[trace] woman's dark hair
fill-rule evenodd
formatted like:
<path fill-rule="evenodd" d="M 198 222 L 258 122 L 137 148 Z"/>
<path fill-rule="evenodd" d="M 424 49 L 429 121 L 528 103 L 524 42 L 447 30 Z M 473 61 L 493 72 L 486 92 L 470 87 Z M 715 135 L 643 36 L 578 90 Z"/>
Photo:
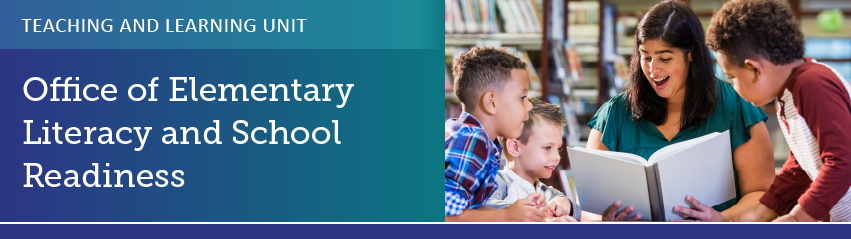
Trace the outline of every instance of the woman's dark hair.
<path fill-rule="evenodd" d="M 701 122 L 714 112 L 718 98 L 716 94 L 716 81 L 713 68 L 714 64 L 709 51 L 704 42 L 704 30 L 697 16 L 687 5 L 672 1 L 665 1 L 654 6 L 647 12 L 639 23 L 635 37 L 635 47 L 630 66 L 630 81 L 627 86 L 626 94 L 632 114 L 631 119 L 636 120 L 643 118 L 657 125 L 665 124 L 667 117 L 667 99 L 660 97 L 655 91 L 642 70 L 639 47 L 645 40 L 661 40 L 665 46 L 680 48 L 684 55 L 684 59 L 688 60 L 688 54 L 691 53 L 691 61 L 688 65 L 688 74 L 685 80 L 685 96 L 680 123 L 681 130 L 691 126 L 699 126 Z"/>

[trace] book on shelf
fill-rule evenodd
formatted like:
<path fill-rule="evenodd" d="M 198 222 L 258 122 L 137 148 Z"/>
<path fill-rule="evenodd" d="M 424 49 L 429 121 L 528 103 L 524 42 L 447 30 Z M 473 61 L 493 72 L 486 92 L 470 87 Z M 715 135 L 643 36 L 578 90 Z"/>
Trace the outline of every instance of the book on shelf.
<path fill-rule="evenodd" d="M 445 92 L 452 92 L 453 86 L 453 78 L 448 66 L 445 66 Z"/>
<path fill-rule="evenodd" d="M 447 102 L 445 104 L 445 120 L 448 119 L 453 118 L 457 118 L 461 115 L 462 109 L 460 104 Z"/>
<path fill-rule="evenodd" d="M 565 4 L 568 4 L 564 1 L 551 1 L 549 12 L 549 21 L 544 21 L 548 26 L 549 32 L 549 36 L 544 36 L 548 39 L 559 40 L 563 40 L 564 32 L 564 28 L 565 20 L 564 22 L 565 14 L 563 10 Z M 543 10 L 543 7 L 539 8 Z"/>
<path fill-rule="evenodd" d="M 571 170 L 560 170 L 559 177 L 561 184 L 563 187 L 563 191 L 565 195 L 575 202 L 576 201 L 577 201 L 575 186 L 575 180 L 573 180 L 573 176 Z"/>
<path fill-rule="evenodd" d="M 569 65 L 568 65 L 564 50 L 561 44 L 557 40 L 553 40 L 551 46 L 551 54 L 555 68 L 554 67 L 555 72 L 554 79 L 566 82 Z"/>
<path fill-rule="evenodd" d="M 569 68 L 569 75 L 573 82 L 581 81 L 583 80 L 582 69 L 581 61 L 579 55 L 576 50 L 575 46 L 569 43 L 571 42 L 565 40 L 564 45 L 564 49 Z"/>
<path fill-rule="evenodd" d="M 648 160 L 633 154 L 589 149 L 578 147 L 568 148 L 568 156 L 575 181 L 578 199 L 583 210 L 593 213 L 602 214 L 614 201 L 621 202 L 622 207 L 632 206 L 635 210 L 629 217 L 640 214 L 643 220 L 666 221 L 685 217 L 673 211 L 674 206 L 689 206 L 685 200 L 686 195 L 691 195 L 702 203 L 709 206 L 723 204 L 736 198 L 736 185 L 733 167 L 729 131 L 724 131 L 673 144 L 658 150 Z"/>
<path fill-rule="evenodd" d="M 599 20 L 599 3 L 595 1 L 593 2 L 577 2 L 571 1 L 568 6 L 569 8 L 568 19 L 568 24 L 573 25 L 590 25 L 597 24 Z"/>
<path fill-rule="evenodd" d="M 550 82 L 560 82 L 562 87 L 562 92 L 565 96 L 571 94 L 571 87 L 570 82 L 571 76 L 567 74 L 571 73 L 571 65 L 570 67 L 564 46 L 560 40 L 552 40 L 551 47 L 551 58 L 553 61 L 554 68 L 552 68 L 552 73 L 553 77 L 551 77 Z"/>
<path fill-rule="evenodd" d="M 523 51 L 517 53 L 518 57 L 523 60 L 526 64 L 526 70 L 529 76 L 530 92 L 542 92 L 542 84 L 540 78 L 537 73 L 527 52 Z"/>
<path fill-rule="evenodd" d="M 445 6 L 445 33 L 482 33 L 486 34 L 503 33 L 539 33 L 543 31 L 541 26 L 542 18 L 540 11 L 543 0 L 444 0 Z M 500 30 L 500 23 L 504 30 Z"/>
<path fill-rule="evenodd" d="M 563 134 L 566 140 L 568 146 L 574 145 L 578 145 L 580 141 L 581 135 L 580 125 L 578 120 L 576 116 L 576 110 L 572 107 L 570 103 L 565 101 L 561 101 L 560 104 L 562 111 L 565 116 L 567 121 L 565 126 L 563 130 Z"/>
<path fill-rule="evenodd" d="M 461 6 L 463 10 L 465 26 L 468 33 L 475 33 L 479 32 L 480 21 L 478 12 L 476 10 L 478 6 L 474 4 L 468 0 L 460 0 Z"/>

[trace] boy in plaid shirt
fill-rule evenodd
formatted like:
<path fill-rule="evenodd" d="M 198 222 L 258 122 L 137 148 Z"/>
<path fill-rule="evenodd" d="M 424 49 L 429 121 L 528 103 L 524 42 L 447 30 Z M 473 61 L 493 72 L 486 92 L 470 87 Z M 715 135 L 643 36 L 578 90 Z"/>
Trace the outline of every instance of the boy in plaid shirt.
<path fill-rule="evenodd" d="M 508 138 L 519 138 L 532 106 L 527 97 L 529 83 L 526 65 L 523 61 L 504 50 L 491 47 L 473 47 L 471 50 L 458 56 L 453 63 L 453 72 L 455 80 L 455 93 L 462 105 L 463 112 L 458 119 L 448 119 L 445 124 L 445 221 L 542 221 L 545 215 L 546 203 L 541 193 L 535 193 L 524 199 L 519 200 L 505 209 L 494 209 L 483 205 L 497 187 L 495 182 L 502 146 L 496 139 L 499 135 Z"/>

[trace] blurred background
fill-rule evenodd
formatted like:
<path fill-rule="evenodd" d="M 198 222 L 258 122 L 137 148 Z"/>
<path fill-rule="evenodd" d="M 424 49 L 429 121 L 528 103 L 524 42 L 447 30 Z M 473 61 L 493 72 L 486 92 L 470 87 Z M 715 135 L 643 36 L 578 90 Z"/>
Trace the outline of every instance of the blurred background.
<path fill-rule="evenodd" d="M 581 1 L 551 0 L 445 0 L 445 58 L 446 68 L 445 91 L 445 119 L 457 117 L 461 112 L 460 104 L 453 93 L 451 65 L 453 59 L 473 46 L 487 46 L 506 47 L 511 52 L 527 62 L 530 76 L 530 96 L 561 105 L 568 119 L 568 124 L 564 129 L 564 143 L 570 147 L 584 147 L 591 128 L 586 125 L 601 104 L 622 91 L 629 70 L 628 63 L 634 50 L 634 36 L 638 18 L 659 0 L 604 0 Z M 805 56 L 814 58 L 835 68 L 846 80 L 851 79 L 851 0 L 787 0 L 800 24 L 805 37 Z M 769 116 L 767 123 L 774 147 L 775 165 L 778 170 L 787 159 L 789 149 L 779 129 L 774 104 L 761 107 Z M 725 0 L 680 0 L 691 6 L 700 19 L 705 31 L 714 12 L 724 4 Z M 571 194 L 572 179 L 566 153 L 562 151 L 562 163 L 550 179 L 541 181 Z M 716 76 L 721 79 L 728 80 L 716 63 Z"/>

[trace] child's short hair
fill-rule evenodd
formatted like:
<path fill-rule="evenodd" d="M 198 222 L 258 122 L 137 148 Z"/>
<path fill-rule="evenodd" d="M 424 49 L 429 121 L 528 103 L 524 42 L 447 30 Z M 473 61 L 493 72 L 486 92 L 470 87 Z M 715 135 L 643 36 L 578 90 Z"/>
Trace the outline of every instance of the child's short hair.
<path fill-rule="evenodd" d="M 472 48 L 467 52 L 460 54 L 453 62 L 453 75 L 455 79 L 454 86 L 456 95 L 460 102 L 464 103 L 466 111 L 471 112 L 477 105 L 478 101 L 485 89 L 501 90 L 505 83 L 511 79 L 510 69 L 525 69 L 527 64 L 517 57 L 507 52 L 507 49 L 499 49 L 492 47 L 477 47 Z"/>
<path fill-rule="evenodd" d="M 706 43 L 712 50 L 721 51 L 729 58 L 731 63 L 743 68 L 745 59 L 753 59 L 756 55 L 777 65 L 784 65 L 803 58 L 804 52 L 804 37 L 790 7 L 787 3 L 777 0 L 734 0 L 725 3 L 714 15 L 709 25 Z"/>
<path fill-rule="evenodd" d="M 524 122 L 524 126 L 521 135 L 517 140 L 524 144 L 527 143 L 532 133 L 532 127 L 537 123 L 543 122 L 560 127 L 564 127 L 567 122 L 566 116 L 563 113 L 562 109 L 557 105 L 547 103 L 541 100 L 529 97 L 529 100 L 532 104 L 533 107 L 529 114 L 528 120 Z M 507 139 L 499 135 L 498 139 L 502 146 L 506 144 Z"/>

